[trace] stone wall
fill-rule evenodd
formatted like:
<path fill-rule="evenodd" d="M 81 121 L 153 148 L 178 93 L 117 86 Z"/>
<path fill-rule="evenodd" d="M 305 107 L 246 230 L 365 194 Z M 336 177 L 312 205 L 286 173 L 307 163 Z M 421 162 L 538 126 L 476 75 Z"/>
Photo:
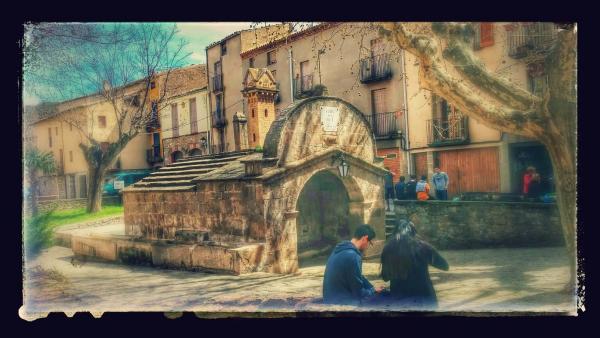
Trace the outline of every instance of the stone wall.
<path fill-rule="evenodd" d="M 204 182 L 197 187 L 197 191 L 181 192 L 128 192 L 124 194 L 125 212 L 125 221 L 127 234 L 136 235 L 141 235 L 149 239 L 173 239 L 177 230 L 193 230 L 210 232 L 211 239 L 219 241 L 251 241 L 264 239 L 264 221 L 262 205 L 262 189 L 260 184 L 256 184 L 251 181 L 220 181 L 218 182 Z"/>
<path fill-rule="evenodd" d="M 415 224 L 419 235 L 440 249 L 459 249 L 501 247 L 526 247 L 563 245 L 563 239 L 557 206 L 553 204 L 479 201 L 395 201 L 396 218 L 404 217 L 407 212 Z"/>
<path fill-rule="evenodd" d="M 66 210 L 82 208 L 86 207 L 87 199 L 85 198 L 81 198 L 77 199 L 62 199 L 54 200 L 38 201 L 38 210 L 41 212 L 45 212 L 54 209 L 57 211 L 62 210 Z M 120 196 L 109 197 L 107 196 L 103 198 L 103 205 L 108 203 L 113 204 L 121 204 Z"/>

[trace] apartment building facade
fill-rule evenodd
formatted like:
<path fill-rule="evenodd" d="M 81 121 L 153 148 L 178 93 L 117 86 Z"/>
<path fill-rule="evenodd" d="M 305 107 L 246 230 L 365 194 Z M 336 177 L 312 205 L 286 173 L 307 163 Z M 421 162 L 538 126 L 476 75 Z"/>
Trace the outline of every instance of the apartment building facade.
<path fill-rule="evenodd" d="M 443 99 L 418 86 L 418 60 L 413 55 L 406 53 L 408 109 L 408 140 L 410 151 L 410 171 L 418 175 L 432 176 L 435 167 L 439 167 L 450 175 L 449 196 L 467 192 L 488 192 L 521 193 L 523 171 L 529 166 L 535 166 L 545 181 L 552 176 L 552 168 L 549 157 L 543 145 L 538 142 L 498 131 L 462 114 Z M 555 37 L 556 32 L 553 23 L 516 23 L 486 22 L 474 24 L 476 32 L 473 48 L 475 55 L 483 62 L 487 69 L 539 95 L 548 83 L 543 68 L 542 58 Z"/>
<path fill-rule="evenodd" d="M 217 60 L 212 55 L 216 55 L 217 51 L 214 47 L 208 50 L 209 73 L 212 66 L 224 79 L 230 72 L 235 80 L 224 84 L 225 105 L 235 105 L 234 112 L 243 112 L 250 124 L 253 117 L 249 101 L 253 98 L 244 98 L 240 93 L 244 80 L 235 78 L 237 74 L 244 75 L 253 70 L 264 73 L 266 69 L 275 80 L 278 92 L 275 98 L 275 115 L 295 101 L 311 95 L 319 94 L 339 97 L 351 103 L 364 113 L 372 128 L 377 141 L 378 156 L 384 157 L 384 165 L 394 173 L 395 180 L 407 171 L 402 165 L 405 155 L 402 139 L 405 122 L 405 108 L 402 59 L 392 52 L 394 47 L 379 37 L 376 30 L 369 30 L 366 23 L 328 23 L 316 25 L 300 32 L 276 38 L 267 39 L 262 45 L 244 50 L 227 48 L 231 59 L 229 63 L 216 64 Z M 239 151 L 240 145 L 235 142 L 233 128 L 229 128 L 222 141 L 226 149 Z M 210 104 L 214 110 L 219 110 L 219 99 Z M 214 82 L 209 85 L 213 93 L 218 86 Z M 217 121 L 222 125 L 229 122 L 227 113 L 224 121 Z M 351 36 L 351 31 L 361 31 L 365 33 Z M 327 93 L 315 93 L 325 87 Z M 252 133 L 249 133 L 249 144 L 252 144 Z M 359 48 L 362 42 L 364 48 Z"/>

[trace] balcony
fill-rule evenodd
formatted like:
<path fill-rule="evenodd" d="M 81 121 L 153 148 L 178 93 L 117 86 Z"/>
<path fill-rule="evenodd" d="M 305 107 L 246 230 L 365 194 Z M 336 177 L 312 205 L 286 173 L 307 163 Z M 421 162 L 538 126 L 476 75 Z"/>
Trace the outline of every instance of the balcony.
<path fill-rule="evenodd" d="M 151 132 L 159 129 L 160 127 L 160 120 L 158 116 L 158 110 L 157 103 L 153 102 L 152 105 L 152 109 L 150 113 L 150 117 L 147 123 L 146 124 L 146 130 L 147 132 Z"/>
<path fill-rule="evenodd" d="M 294 88 L 294 93 L 296 98 L 301 98 L 304 96 L 310 96 L 312 92 L 313 88 L 313 76 L 312 74 L 310 75 L 306 75 L 295 79 Z"/>
<path fill-rule="evenodd" d="M 360 79 L 361 83 L 367 83 L 386 80 L 392 77 L 392 73 L 388 53 L 360 60 Z"/>
<path fill-rule="evenodd" d="M 223 90 L 223 78 L 222 74 L 216 74 L 216 75 L 212 77 L 212 83 L 213 93 L 220 92 L 224 91 Z"/>
<path fill-rule="evenodd" d="M 456 118 L 442 119 L 435 119 L 427 120 L 427 127 L 428 145 L 432 147 L 465 144 L 469 142 L 468 133 L 468 121 L 467 117 L 454 117 Z"/>
<path fill-rule="evenodd" d="M 396 138 L 403 134 L 405 129 L 404 126 L 404 121 L 401 117 L 401 112 L 387 112 L 385 113 L 377 113 L 370 115 L 365 115 L 365 117 L 371 126 L 376 139 L 389 139 Z"/>
<path fill-rule="evenodd" d="M 216 111 L 212 112 L 211 116 L 212 126 L 213 128 L 222 129 L 229 123 L 225 117 L 223 112 L 219 110 Z"/>
<path fill-rule="evenodd" d="M 146 152 L 146 158 L 147 162 L 151 165 L 162 162 L 164 160 L 161 155 L 159 146 L 154 146 L 156 147 L 152 147 L 152 149 L 147 149 Z"/>
<path fill-rule="evenodd" d="M 543 55 L 549 51 L 556 38 L 557 31 L 553 23 L 540 23 L 517 23 L 505 26 L 507 33 L 507 42 L 508 54 L 511 58 L 520 59 L 528 56 Z"/>

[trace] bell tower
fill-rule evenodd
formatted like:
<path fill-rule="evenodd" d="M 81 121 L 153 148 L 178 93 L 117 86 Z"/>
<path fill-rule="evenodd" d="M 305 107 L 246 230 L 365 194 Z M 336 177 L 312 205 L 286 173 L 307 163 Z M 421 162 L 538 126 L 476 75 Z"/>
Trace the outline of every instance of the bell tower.
<path fill-rule="evenodd" d="M 275 81 L 270 71 L 266 68 L 249 68 L 246 74 L 244 82 L 244 88 L 242 92 L 248 103 L 246 112 L 247 124 L 248 145 L 249 149 L 254 149 L 258 146 L 262 147 L 264 143 L 265 137 L 272 123 L 275 119 L 275 112 L 274 99 L 277 92 Z"/>

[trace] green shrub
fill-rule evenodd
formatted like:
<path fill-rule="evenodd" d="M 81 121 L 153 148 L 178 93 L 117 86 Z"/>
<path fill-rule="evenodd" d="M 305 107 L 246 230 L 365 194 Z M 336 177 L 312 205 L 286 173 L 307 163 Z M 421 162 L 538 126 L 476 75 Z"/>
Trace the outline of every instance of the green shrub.
<path fill-rule="evenodd" d="M 26 220 L 24 232 L 24 244 L 26 256 L 31 257 L 36 256 L 42 249 L 47 247 L 52 243 L 53 235 L 52 226 L 51 228 L 50 221 L 54 210 L 43 212 Z"/>
<path fill-rule="evenodd" d="M 261 153 L 263 152 L 263 148 L 260 146 L 256 146 L 255 150 L 254 148 L 255 152 Z"/>

